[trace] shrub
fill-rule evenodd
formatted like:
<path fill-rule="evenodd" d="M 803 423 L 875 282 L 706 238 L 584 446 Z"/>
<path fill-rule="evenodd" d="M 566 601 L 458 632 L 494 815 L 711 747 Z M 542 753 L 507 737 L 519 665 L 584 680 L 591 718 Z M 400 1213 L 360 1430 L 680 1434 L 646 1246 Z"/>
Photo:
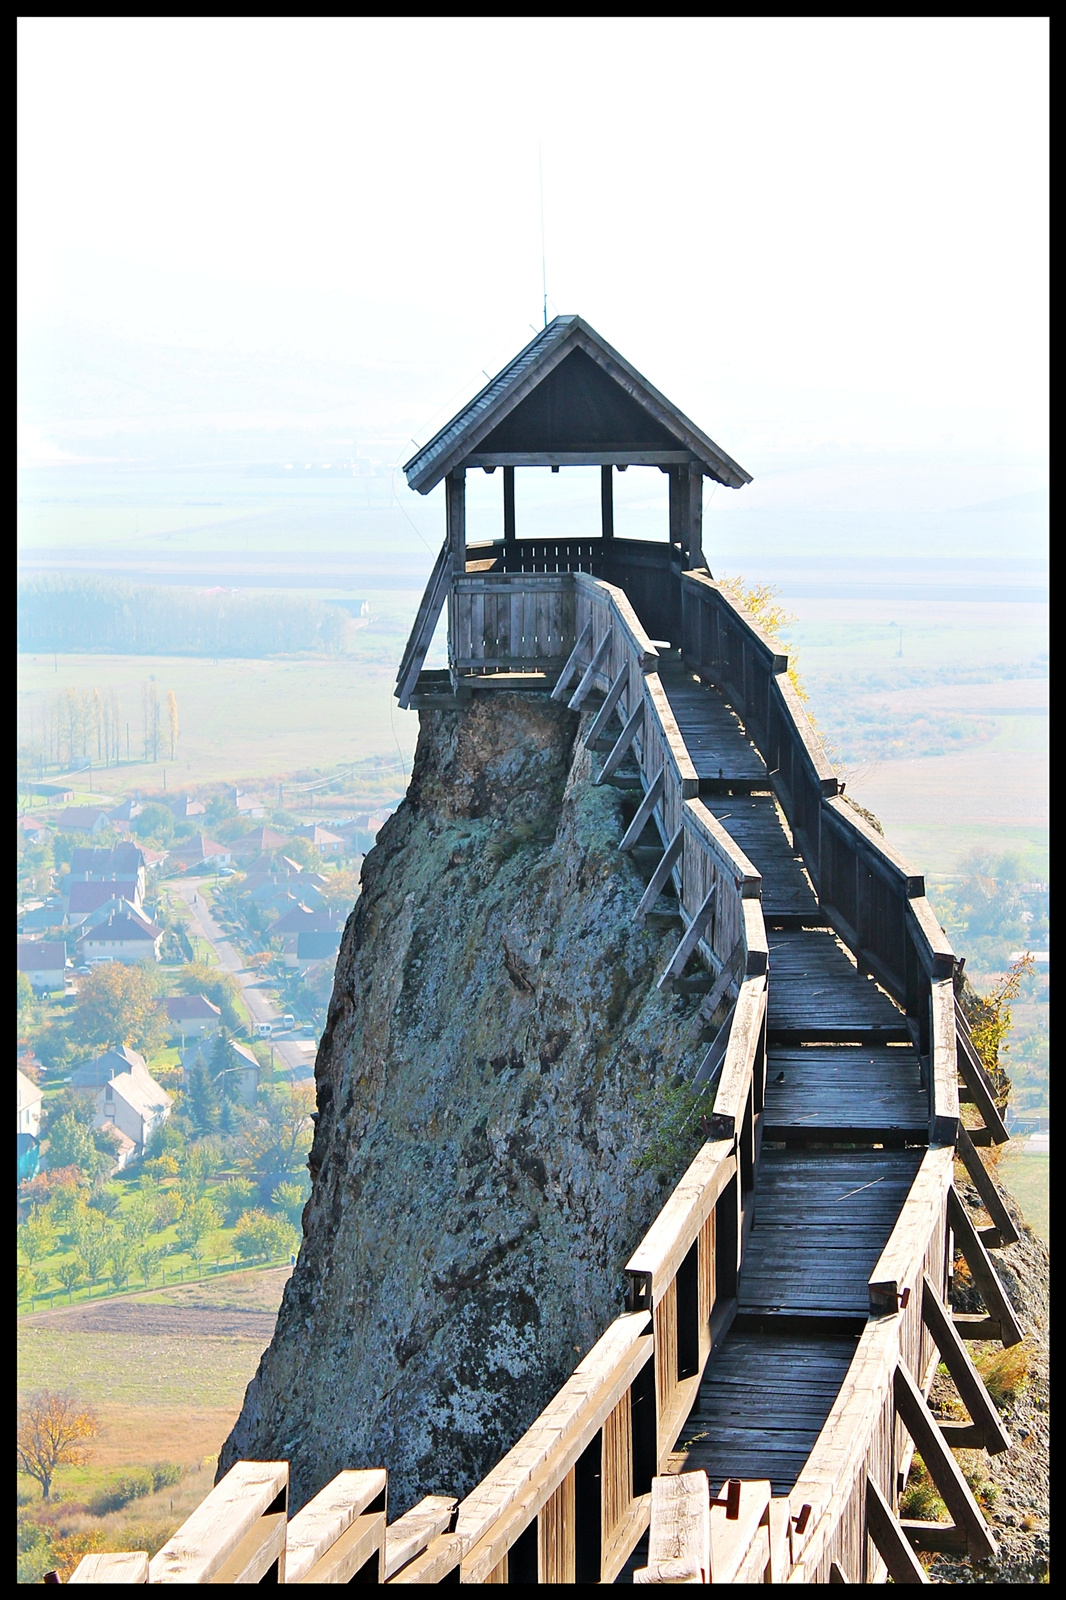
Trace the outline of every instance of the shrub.
<path fill-rule="evenodd" d="M 272 1202 L 285 1216 L 291 1227 L 298 1230 L 301 1225 L 302 1213 L 309 1194 L 309 1185 L 305 1182 L 290 1181 L 279 1184 L 274 1190 L 271 1197 Z"/>
<path fill-rule="evenodd" d="M 240 1216 L 248 1209 L 256 1193 L 256 1186 L 248 1179 L 236 1177 L 228 1180 L 219 1186 L 216 1198 L 221 1206 L 226 1226 L 232 1227 Z"/>
<path fill-rule="evenodd" d="M 907 1484 L 900 1498 L 899 1505 L 900 1516 L 910 1519 L 928 1521 L 947 1520 L 947 1508 L 937 1491 L 920 1456 L 916 1453 L 913 1458 Z"/>
<path fill-rule="evenodd" d="M 291 1250 L 295 1241 L 294 1230 L 283 1220 L 257 1208 L 245 1212 L 239 1219 L 233 1241 L 237 1253 L 244 1259 L 266 1259 L 279 1256 Z"/>
<path fill-rule="evenodd" d="M 144 1161 L 141 1169 L 143 1174 L 159 1179 L 177 1176 L 180 1170 L 177 1160 L 171 1155 L 161 1155 L 154 1158 Z"/>
<path fill-rule="evenodd" d="M 1002 1410 L 1022 1392 L 1028 1384 L 1031 1353 L 1025 1342 L 1006 1349 L 991 1350 L 979 1357 L 975 1363 L 991 1398 L 998 1409 Z"/>
<path fill-rule="evenodd" d="M 135 1468 L 129 1470 L 93 1499 L 89 1508 L 95 1515 L 101 1516 L 120 1509 L 134 1500 L 153 1493 L 156 1487 L 152 1468 Z"/>
<path fill-rule="evenodd" d="M 88 1201 L 89 1207 L 109 1218 L 113 1216 L 119 1205 L 123 1193 L 117 1186 L 106 1184 L 94 1190 Z"/>

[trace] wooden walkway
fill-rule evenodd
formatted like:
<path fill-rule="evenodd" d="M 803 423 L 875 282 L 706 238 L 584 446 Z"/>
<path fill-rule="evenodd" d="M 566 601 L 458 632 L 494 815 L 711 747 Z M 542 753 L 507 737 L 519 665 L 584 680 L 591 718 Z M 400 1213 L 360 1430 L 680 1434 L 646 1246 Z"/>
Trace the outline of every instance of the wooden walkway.
<path fill-rule="evenodd" d="M 777 1496 L 793 1487 L 836 1398 L 869 1313 L 869 1280 L 921 1164 L 929 1119 L 919 1065 L 902 1012 L 873 980 L 860 972 L 841 941 L 825 927 L 811 883 L 773 793 L 763 764 L 739 721 L 718 694 L 671 664 L 659 673 L 712 811 L 762 875 L 762 901 L 769 943 L 768 1073 L 753 1223 L 738 1282 L 736 1320 L 708 1361 L 697 1400 L 670 1464 L 675 1472 L 706 1471 L 714 1494 L 728 1478 L 769 1479 Z"/>

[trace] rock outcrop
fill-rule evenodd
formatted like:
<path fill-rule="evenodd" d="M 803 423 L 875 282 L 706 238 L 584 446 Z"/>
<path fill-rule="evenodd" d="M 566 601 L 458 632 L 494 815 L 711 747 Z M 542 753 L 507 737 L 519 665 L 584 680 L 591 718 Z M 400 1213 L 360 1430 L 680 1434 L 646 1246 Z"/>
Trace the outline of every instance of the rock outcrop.
<path fill-rule="evenodd" d="M 632 922 L 644 884 L 617 846 L 623 825 L 621 796 L 609 786 L 595 787 L 574 714 L 538 695 L 492 693 L 461 712 L 424 712 L 410 789 L 364 864 L 362 894 L 344 932 L 327 1026 L 317 1059 L 318 1120 L 310 1161 L 314 1181 L 298 1264 L 288 1285 L 275 1331 L 220 1460 L 219 1473 L 240 1457 L 289 1459 L 295 1508 L 343 1468 L 384 1464 L 390 1472 L 390 1513 L 398 1514 L 424 1493 L 467 1491 L 520 1435 L 621 1307 L 623 1266 L 686 1158 L 666 1152 L 662 1171 L 647 1168 L 645 1152 L 677 1073 L 690 1076 L 702 1046 L 695 1001 L 660 994 L 654 985 L 678 932 Z"/>

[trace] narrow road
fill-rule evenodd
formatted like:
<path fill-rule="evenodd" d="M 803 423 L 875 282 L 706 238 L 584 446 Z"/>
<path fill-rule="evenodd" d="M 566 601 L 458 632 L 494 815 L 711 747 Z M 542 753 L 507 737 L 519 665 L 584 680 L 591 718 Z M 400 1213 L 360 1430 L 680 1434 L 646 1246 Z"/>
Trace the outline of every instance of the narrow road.
<path fill-rule="evenodd" d="M 184 878 L 167 882 L 166 889 L 183 900 L 190 914 L 192 931 L 211 944 L 222 968 L 238 981 L 254 1028 L 260 1022 L 279 1021 L 281 1014 L 264 988 L 260 976 L 246 965 L 240 953 L 227 938 L 205 902 L 202 892 L 205 883 L 214 881 Z M 272 1050 L 294 1082 L 309 1079 L 313 1073 L 314 1055 L 313 1042 L 276 1038 L 270 1041 Z"/>

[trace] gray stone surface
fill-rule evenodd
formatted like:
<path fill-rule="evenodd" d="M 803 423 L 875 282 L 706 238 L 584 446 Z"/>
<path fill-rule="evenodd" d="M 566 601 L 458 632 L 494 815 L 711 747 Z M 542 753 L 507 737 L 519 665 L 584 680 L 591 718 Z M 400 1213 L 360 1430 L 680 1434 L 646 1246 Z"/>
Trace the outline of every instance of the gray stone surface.
<path fill-rule="evenodd" d="M 651 1171 L 640 1161 L 676 1072 L 691 1073 L 701 1050 L 696 1000 L 660 995 L 654 987 L 677 930 L 633 925 L 643 882 L 616 847 L 624 825 L 618 792 L 591 784 L 590 757 L 574 739 L 579 719 L 543 696 L 493 693 L 460 712 L 424 712 L 409 794 L 363 864 L 363 892 L 344 932 L 328 1023 L 317 1060 L 319 1118 L 311 1159 L 314 1184 L 299 1261 L 286 1290 L 275 1332 L 219 1461 L 220 1474 L 239 1457 L 290 1459 L 295 1509 L 344 1467 L 387 1466 L 391 1516 L 428 1492 L 462 1494 L 513 1444 L 621 1307 L 624 1264 L 684 1163 L 684 1151 Z"/>

